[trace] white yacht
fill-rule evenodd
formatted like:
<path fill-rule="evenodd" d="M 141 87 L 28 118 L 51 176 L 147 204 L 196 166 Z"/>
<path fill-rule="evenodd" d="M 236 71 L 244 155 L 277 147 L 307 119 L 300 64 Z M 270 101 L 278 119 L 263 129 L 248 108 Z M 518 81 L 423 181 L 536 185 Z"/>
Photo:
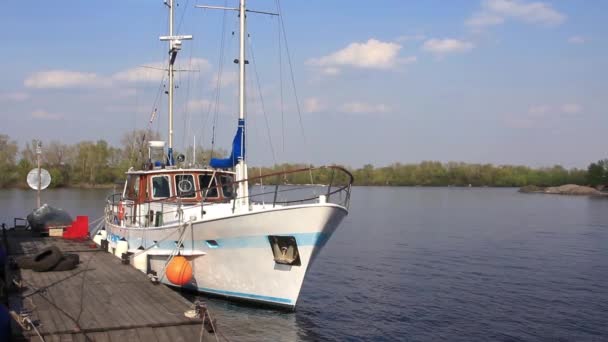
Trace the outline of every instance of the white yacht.
<path fill-rule="evenodd" d="M 209 294 L 273 305 L 289 309 L 295 309 L 304 279 L 316 256 L 348 213 L 352 176 L 346 169 L 336 166 L 315 167 L 270 174 L 257 177 L 248 177 L 246 151 L 245 60 L 246 15 L 247 11 L 245 0 L 241 0 L 238 8 L 221 8 L 236 11 L 240 19 L 239 90 L 239 117 L 231 155 L 225 159 L 211 159 L 209 167 L 189 168 L 184 165 L 182 156 L 173 157 L 173 118 L 174 64 L 182 42 L 193 36 L 175 36 L 173 30 L 173 0 L 165 0 L 169 13 L 169 35 L 160 38 L 169 42 L 168 78 L 169 82 L 169 125 L 168 142 L 154 141 L 149 143 L 148 162 L 139 169 L 131 168 L 128 172 L 123 192 L 108 197 L 105 210 L 105 227 L 95 237 L 96 242 L 107 241 L 109 249 L 118 257 L 128 260 L 143 272 L 154 275 L 164 283 Z M 176 255 L 184 256 L 192 268 L 192 276 L 184 283 L 172 283 L 165 275 L 166 267 Z M 289 186 L 280 184 L 283 180 L 303 173 L 315 182 L 315 186 Z"/>

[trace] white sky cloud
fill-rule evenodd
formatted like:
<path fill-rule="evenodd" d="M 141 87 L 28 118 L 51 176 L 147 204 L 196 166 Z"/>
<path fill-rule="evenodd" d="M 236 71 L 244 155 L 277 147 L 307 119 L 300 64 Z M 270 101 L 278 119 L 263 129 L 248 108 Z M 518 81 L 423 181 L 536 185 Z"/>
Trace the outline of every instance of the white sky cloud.
<path fill-rule="evenodd" d="M 31 113 L 31 117 L 35 119 L 46 120 L 59 120 L 63 119 L 63 116 L 59 114 L 53 113 L 51 113 L 45 110 L 39 109 L 37 110 L 36 110 Z"/>
<path fill-rule="evenodd" d="M 519 129 L 526 129 L 540 126 L 548 122 L 552 122 L 556 120 L 564 119 L 569 116 L 579 114 L 583 112 L 584 108 L 581 104 L 575 103 L 565 103 L 556 105 L 542 104 L 534 105 L 529 107 L 526 113 L 518 115 L 510 115 L 504 118 L 504 121 L 507 127 Z"/>
<path fill-rule="evenodd" d="M 29 94 L 25 92 L 8 92 L 6 93 L 0 93 L 0 102 L 22 102 L 30 98 Z"/>
<path fill-rule="evenodd" d="M 481 3 L 481 10 L 473 14 L 465 23 L 468 26 L 475 30 L 480 30 L 492 26 L 501 25 L 508 19 L 512 19 L 534 24 L 549 26 L 554 26 L 563 23 L 566 19 L 566 15 L 556 10 L 549 3 L 537 1 L 511 0 L 483 0 Z"/>
<path fill-rule="evenodd" d="M 339 109 L 342 113 L 362 114 L 386 113 L 391 111 L 390 107 L 384 104 L 373 104 L 362 102 L 350 102 L 342 105 Z"/>
<path fill-rule="evenodd" d="M 45 71 L 34 73 L 25 79 L 24 84 L 27 88 L 44 89 L 56 89 L 80 87 L 91 87 L 105 85 L 106 81 L 95 73 L 91 73 L 62 70 L 52 70 L 50 71 Z"/>
<path fill-rule="evenodd" d="M 512 19 L 529 23 L 550 26 L 555 26 L 563 23 L 566 19 L 566 15 L 558 11 L 549 3 L 537 1 L 511 0 L 483 0 L 481 3 L 481 10 L 473 14 L 465 23 L 468 26 L 475 30 L 481 30 L 487 27 L 503 24 L 508 19 Z"/>
<path fill-rule="evenodd" d="M 474 48 L 474 44 L 467 41 L 449 38 L 443 39 L 438 39 L 434 38 L 426 41 L 423 45 L 422 49 L 428 52 L 432 53 L 436 55 L 444 55 L 454 53 L 461 53 L 469 51 Z"/>
<path fill-rule="evenodd" d="M 221 77 L 221 87 L 227 87 L 236 84 L 239 80 L 239 76 L 237 72 L 235 71 L 223 71 Z M 218 80 L 220 75 L 216 72 L 209 80 L 209 86 L 213 88 L 215 88 L 217 85 Z"/>
<path fill-rule="evenodd" d="M 579 104 L 573 103 L 568 103 L 570 104 L 565 104 L 561 105 L 559 109 L 562 113 L 571 114 L 577 114 L 582 112 L 583 110 L 583 106 Z"/>
<path fill-rule="evenodd" d="M 160 62 L 161 63 L 149 63 L 144 66 L 140 66 L 120 71 L 112 75 L 111 78 L 116 81 L 129 82 L 133 83 L 142 82 L 159 82 L 167 72 L 163 69 L 167 67 L 164 63 Z"/>
<path fill-rule="evenodd" d="M 393 42 L 384 42 L 374 39 L 370 39 L 364 43 L 353 42 L 346 47 L 326 56 L 309 60 L 308 64 L 325 68 L 324 72 L 332 74 L 337 73 L 340 67 L 349 67 L 373 69 L 389 69 L 398 65 L 399 59 L 399 52 L 403 46 Z"/>
<path fill-rule="evenodd" d="M 194 99 L 187 102 L 185 106 L 185 110 L 189 112 L 205 112 L 205 114 L 208 110 L 215 111 L 215 103 L 207 99 Z M 221 112 L 226 110 L 226 105 L 220 102 L 218 105 L 218 110 Z"/>
<path fill-rule="evenodd" d="M 326 109 L 327 108 L 323 101 L 320 99 L 316 97 L 309 97 L 311 98 L 306 98 L 303 103 L 303 108 L 304 112 L 309 113 L 317 113 L 322 111 Z"/>
<path fill-rule="evenodd" d="M 118 82 L 130 83 L 147 82 L 159 82 L 166 73 L 166 63 L 162 62 L 157 62 L 123 70 L 115 73 L 109 76 L 100 75 L 92 72 L 84 72 L 64 70 L 54 70 L 37 72 L 30 75 L 24 80 L 24 84 L 27 88 L 42 89 L 61 89 L 85 87 L 107 87 Z M 176 69 L 182 69 L 192 70 L 192 72 L 206 72 L 211 68 L 210 63 L 205 59 L 199 58 L 183 61 L 182 66 L 176 66 Z"/>
<path fill-rule="evenodd" d="M 577 36 L 572 36 L 567 39 L 568 43 L 573 44 L 583 44 L 587 42 L 588 42 L 588 38 L 587 38 L 583 36 L 575 35 Z"/>
<path fill-rule="evenodd" d="M 423 34 L 414 34 L 412 35 L 404 35 L 397 37 L 396 41 L 400 43 L 403 43 L 411 41 L 421 41 L 426 39 L 427 37 Z"/>
<path fill-rule="evenodd" d="M 544 104 L 531 106 L 528 110 L 528 114 L 532 116 L 538 117 L 542 117 L 548 114 L 577 114 L 582 112 L 584 108 L 583 106 L 577 103 L 566 103 L 559 105 L 550 105 Z"/>
<path fill-rule="evenodd" d="M 117 72 L 110 77 L 114 80 L 134 83 L 139 82 L 159 82 L 168 72 L 164 70 L 168 67 L 166 62 L 155 62 Z M 204 72 L 210 69 L 211 67 L 210 63 L 205 59 L 201 58 L 193 58 L 190 60 L 186 60 L 182 61 L 181 65 L 176 67 L 177 70 L 191 70 L 191 72 Z"/>

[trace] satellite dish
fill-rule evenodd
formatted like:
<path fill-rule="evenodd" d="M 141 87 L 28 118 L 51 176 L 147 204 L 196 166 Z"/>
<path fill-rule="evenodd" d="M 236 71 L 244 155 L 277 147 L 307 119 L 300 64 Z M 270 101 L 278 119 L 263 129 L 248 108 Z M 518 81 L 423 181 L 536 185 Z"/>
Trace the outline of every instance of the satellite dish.
<path fill-rule="evenodd" d="M 27 178 L 27 182 L 30 187 L 35 190 L 39 190 L 38 185 L 39 180 L 38 177 L 38 169 L 34 168 L 28 173 Z M 51 181 L 51 176 L 48 171 L 44 169 L 40 169 L 40 183 L 41 187 L 40 190 L 44 190 L 50 185 Z"/>

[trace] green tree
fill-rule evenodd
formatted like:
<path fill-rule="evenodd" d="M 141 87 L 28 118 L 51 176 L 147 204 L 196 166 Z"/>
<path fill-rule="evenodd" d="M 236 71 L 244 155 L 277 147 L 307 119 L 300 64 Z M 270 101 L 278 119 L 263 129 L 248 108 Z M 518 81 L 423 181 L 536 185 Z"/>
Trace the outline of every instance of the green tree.
<path fill-rule="evenodd" d="M 14 182 L 16 178 L 15 162 L 18 149 L 16 142 L 10 139 L 9 135 L 0 135 L 0 187 L 4 187 Z"/>
<path fill-rule="evenodd" d="M 591 185 L 595 186 L 608 184 L 608 159 L 599 160 L 597 163 L 592 163 L 588 166 L 587 173 L 587 182 Z"/>

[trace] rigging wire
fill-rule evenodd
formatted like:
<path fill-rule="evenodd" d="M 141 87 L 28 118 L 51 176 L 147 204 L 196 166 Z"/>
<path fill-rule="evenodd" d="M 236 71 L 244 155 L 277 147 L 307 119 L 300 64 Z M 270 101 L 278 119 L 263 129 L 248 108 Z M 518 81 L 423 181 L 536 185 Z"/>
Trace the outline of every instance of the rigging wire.
<path fill-rule="evenodd" d="M 305 132 L 302 116 L 299 98 L 297 91 L 292 61 L 287 38 L 282 9 L 280 4 L 280 0 L 275 0 L 277 7 L 277 9 L 281 32 L 283 33 L 283 35 L 287 57 L 290 73 L 292 86 L 294 93 L 300 128 L 306 152 L 309 166 L 313 164 L 310 161 L 310 153 L 308 149 L 308 144 Z M 310 173 L 311 183 L 314 184 L 313 176 L 311 171 Z"/>
<path fill-rule="evenodd" d="M 191 72 L 188 72 L 186 90 L 184 105 L 183 110 L 184 108 L 184 125 L 183 132 L 186 133 L 182 135 L 182 148 L 185 150 L 183 151 L 185 154 L 187 145 L 186 138 L 190 136 L 191 132 L 191 117 L 189 109 L 190 90 Z M 188 65 L 190 70 L 192 70 L 193 48 L 191 48 L 190 51 L 189 61 Z"/>
<path fill-rule="evenodd" d="M 213 154 L 215 146 L 215 133 L 217 125 L 217 120 L 219 109 L 219 105 L 221 92 L 223 71 L 224 63 L 223 64 L 225 49 L 226 23 L 227 13 L 225 10 L 222 17 L 222 29 L 220 45 L 220 50 L 218 58 L 218 68 L 214 101 L 213 102 L 209 102 L 207 114 L 208 119 L 211 112 L 212 105 L 214 110 L 212 123 L 211 144 L 211 148 L 210 152 L 209 161 L 213 158 Z M 228 0 L 224 0 L 224 6 L 227 7 Z"/>
<path fill-rule="evenodd" d="M 280 25 L 281 25 L 280 14 L 277 18 L 278 43 L 279 61 L 279 73 L 280 95 L 281 124 L 282 149 L 282 154 L 283 158 L 286 158 L 285 153 L 285 132 L 284 109 L 284 105 L 283 82 L 283 74 L 282 51 L 282 38 Z"/>
<path fill-rule="evenodd" d="M 259 76 L 257 69 L 257 64 L 255 60 L 253 45 L 252 40 L 250 35 L 249 38 L 249 47 L 250 53 L 252 60 L 252 64 L 253 68 L 259 96 L 260 102 L 261 107 L 264 118 L 266 128 L 270 147 L 274 164 L 276 165 L 277 161 L 276 160 L 276 156 L 272 140 L 270 128 L 268 119 L 267 114 L 265 109 L 265 105 L 262 93 Z"/>
<path fill-rule="evenodd" d="M 176 31 L 178 35 L 179 33 L 180 29 L 183 22 L 184 17 L 187 9 L 188 9 L 189 4 L 189 0 L 186 0 L 186 4 L 182 12 L 179 23 L 178 24 L 177 29 Z M 179 3 L 176 2 L 177 6 L 179 6 Z"/>

